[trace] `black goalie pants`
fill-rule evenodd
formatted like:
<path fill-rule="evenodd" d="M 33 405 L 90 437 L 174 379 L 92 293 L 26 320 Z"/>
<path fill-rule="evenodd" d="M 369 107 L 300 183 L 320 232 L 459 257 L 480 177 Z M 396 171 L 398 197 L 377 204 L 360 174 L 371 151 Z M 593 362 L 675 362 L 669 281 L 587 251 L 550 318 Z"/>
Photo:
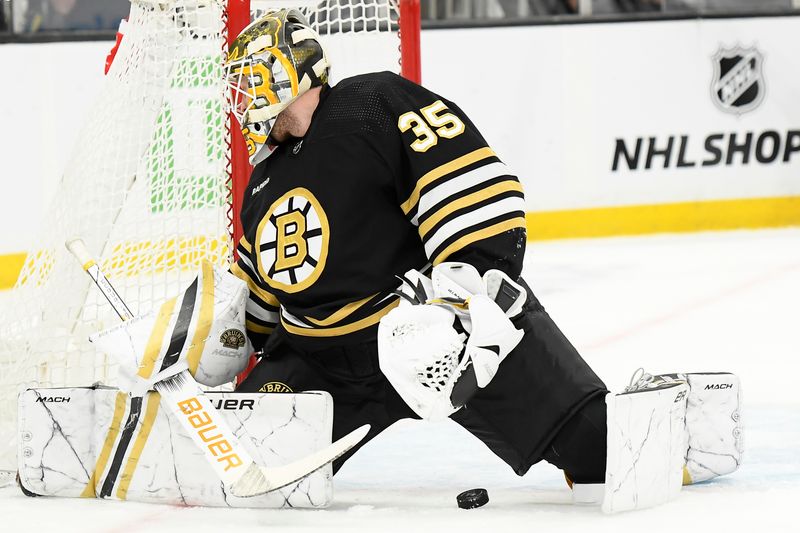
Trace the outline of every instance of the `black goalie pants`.
<path fill-rule="evenodd" d="M 580 483 L 603 483 L 605 473 L 606 433 L 605 387 L 534 297 L 523 315 L 515 320 L 515 325 L 524 329 L 525 335 L 520 343 L 501 364 L 497 374 L 487 387 L 478 391 L 468 404 L 451 417 L 486 445 L 519 475 L 523 475 L 535 463 L 545 460 L 562 469 L 574 481 Z M 272 349 L 268 357 L 262 359 L 237 390 L 244 392 L 268 392 L 316 390 L 327 390 L 334 399 L 333 439 L 337 439 L 367 422 L 372 429 L 359 447 L 399 419 L 416 417 L 379 370 L 376 341 L 311 351 L 298 349 L 289 336 Z M 358 446 L 334 463 L 334 472 L 356 451 Z"/>

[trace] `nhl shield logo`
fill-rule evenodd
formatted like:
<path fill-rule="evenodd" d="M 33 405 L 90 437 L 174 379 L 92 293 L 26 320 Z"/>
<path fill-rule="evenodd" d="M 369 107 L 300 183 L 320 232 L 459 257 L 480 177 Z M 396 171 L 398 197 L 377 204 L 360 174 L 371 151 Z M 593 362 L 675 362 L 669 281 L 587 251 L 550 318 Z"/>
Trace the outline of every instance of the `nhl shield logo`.
<path fill-rule="evenodd" d="M 731 49 L 720 48 L 712 59 L 714 74 L 711 87 L 712 99 L 717 106 L 723 111 L 739 115 L 754 109 L 760 104 L 764 97 L 765 87 L 762 71 L 763 56 L 755 47 L 749 48 L 736 47 Z"/>

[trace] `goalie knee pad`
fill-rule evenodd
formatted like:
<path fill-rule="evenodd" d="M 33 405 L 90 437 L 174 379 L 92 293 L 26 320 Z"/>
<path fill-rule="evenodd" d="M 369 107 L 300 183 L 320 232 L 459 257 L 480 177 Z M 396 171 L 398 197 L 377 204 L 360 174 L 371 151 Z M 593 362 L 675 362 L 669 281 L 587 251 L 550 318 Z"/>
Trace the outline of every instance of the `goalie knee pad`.
<path fill-rule="evenodd" d="M 113 355 L 120 363 L 120 388 L 134 396 L 141 396 L 157 382 L 188 369 L 199 383 L 209 386 L 217 386 L 230 381 L 245 367 L 252 351 L 245 332 L 245 309 L 248 293 L 246 283 L 231 274 L 205 262 L 198 276 L 182 294 L 166 302 L 157 310 L 122 323 L 117 326 L 90 336 L 90 340 L 102 351 Z"/>

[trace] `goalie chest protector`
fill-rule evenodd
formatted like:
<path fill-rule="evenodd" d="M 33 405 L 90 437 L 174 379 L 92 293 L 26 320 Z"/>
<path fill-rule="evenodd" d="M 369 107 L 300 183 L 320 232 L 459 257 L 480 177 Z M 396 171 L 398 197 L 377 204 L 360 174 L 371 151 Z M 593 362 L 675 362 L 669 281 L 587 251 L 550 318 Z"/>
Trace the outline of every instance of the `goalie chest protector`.
<path fill-rule="evenodd" d="M 274 313 L 271 324 L 264 313 L 248 316 L 251 333 L 269 333 L 279 320 L 295 341 L 316 346 L 319 341 L 351 342 L 374 337 L 379 319 L 398 304 L 391 292 L 399 285 L 396 276 L 410 269 L 423 269 L 431 259 L 452 247 L 464 233 L 451 235 L 426 253 L 417 214 L 420 192 L 433 174 L 439 182 L 499 161 L 464 113 L 454 104 L 425 89 L 388 71 L 347 78 L 333 87 L 324 86 L 306 137 L 283 144 L 268 158 L 255 168 L 245 193 L 242 217 L 245 238 L 240 242 L 237 275 L 245 275 L 259 290 L 261 307 Z M 477 151 L 479 159 L 465 165 L 465 156 L 474 158 Z M 502 180 L 518 182 L 514 176 L 496 176 Z M 525 217 L 519 211 L 504 218 Z M 499 248 L 496 253 L 507 256 L 509 252 Z"/>

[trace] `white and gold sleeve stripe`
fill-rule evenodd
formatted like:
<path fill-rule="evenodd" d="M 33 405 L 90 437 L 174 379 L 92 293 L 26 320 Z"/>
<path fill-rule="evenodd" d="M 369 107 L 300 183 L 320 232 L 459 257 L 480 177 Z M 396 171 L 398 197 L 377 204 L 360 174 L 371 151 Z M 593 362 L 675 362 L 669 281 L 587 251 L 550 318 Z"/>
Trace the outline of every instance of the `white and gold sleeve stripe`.
<path fill-rule="evenodd" d="M 448 259 L 451 255 L 476 242 L 493 237 L 512 230 L 521 229 L 525 229 L 526 219 L 522 216 L 518 216 L 494 223 L 463 235 L 456 239 L 445 247 L 433 257 L 433 264 L 437 265 Z"/>
<path fill-rule="evenodd" d="M 291 334 L 306 337 L 337 337 L 358 331 L 376 325 L 380 320 L 384 316 L 399 304 L 399 299 L 389 300 L 387 304 L 372 313 L 357 320 L 338 326 L 323 328 L 317 328 L 299 327 L 287 321 L 285 312 L 281 315 L 283 327 Z"/>
<path fill-rule="evenodd" d="M 246 313 L 252 317 L 264 322 L 277 323 L 279 313 L 277 309 L 264 306 L 257 298 L 250 298 L 246 305 Z"/>
<path fill-rule="evenodd" d="M 250 262 L 244 260 L 244 254 L 240 254 L 238 262 L 233 264 L 230 269 L 233 274 L 247 283 L 249 294 L 246 304 L 246 327 L 249 332 L 259 334 L 271 334 L 280 320 L 279 303 L 276 297 L 262 288 L 257 282 Z"/>
<path fill-rule="evenodd" d="M 405 214 L 409 214 L 417 205 L 424 189 L 434 183 L 470 165 L 486 159 L 496 157 L 496 153 L 488 147 L 483 147 L 452 160 L 426 173 L 418 180 L 412 192 L 406 201 L 401 204 L 401 208 Z"/>
<path fill-rule="evenodd" d="M 267 335 L 271 334 L 274 330 L 276 326 L 274 325 L 270 326 L 261 324 L 253 320 L 246 320 L 245 326 L 248 332 L 263 335 Z"/>
<path fill-rule="evenodd" d="M 418 232 L 423 239 L 438 225 L 449 216 L 459 211 L 495 198 L 500 199 L 499 196 L 509 193 L 518 193 L 521 197 L 523 193 L 522 185 L 516 180 L 509 179 L 495 183 L 471 193 L 464 195 L 444 204 L 435 210 L 429 211 L 430 215 L 419 226 Z"/>
<path fill-rule="evenodd" d="M 328 327 L 344 320 L 370 301 L 374 299 L 377 294 L 373 294 L 362 299 L 345 305 L 324 319 L 317 319 L 306 316 L 306 320 L 319 327 Z"/>
<path fill-rule="evenodd" d="M 259 282 L 263 282 L 253 261 L 252 256 L 252 247 L 248 241 L 242 236 L 237 247 L 238 257 L 237 263 L 242 270 L 244 270 L 248 277 Z"/>
<path fill-rule="evenodd" d="M 249 277 L 255 280 L 261 281 L 260 277 L 257 270 L 252 263 L 249 257 L 241 253 L 237 262 L 242 269 L 247 273 Z"/>
<path fill-rule="evenodd" d="M 420 197 L 417 211 L 411 222 L 417 225 L 420 218 L 425 217 L 429 210 L 448 198 L 461 192 L 477 186 L 499 176 L 509 175 L 509 169 L 504 163 L 495 161 L 442 182 L 435 187 L 427 191 Z"/>
<path fill-rule="evenodd" d="M 286 308 L 282 308 L 280 313 L 281 317 L 285 323 L 289 323 L 297 327 L 304 328 L 311 328 L 314 326 L 309 322 L 290 313 Z"/>
<path fill-rule="evenodd" d="M 505 216 L 509 217 L 517 214 L 524 219 L 524 212 L 525 206 L 524 199 L 520 196 L 510 196 L 466 212 L 437 227 L 429 232 L 423 239 L 425 250 L 429 258 L 434 259 L 437 251 L 448 241 L 455 238 L 460 234 L 473 228 L 477 231 L 486 226 L 488 221 Z"/>
<path fill-rule="evenodd" d="M 246 325 L 247 329 L 256 333 L 267 334 L 272 332 L 277 325 L 280 319 L 279 308 L 267 304 L 251 291 L 250 295 L 246 303 Z"/>
<path fill-rule="evenodd" d="M 238 243 L 238 247 L 243 250 L 248 254 L 250 254 L 252 248 L 250 244 L 246 239 L 245 237 L 242 237 Z"/>

